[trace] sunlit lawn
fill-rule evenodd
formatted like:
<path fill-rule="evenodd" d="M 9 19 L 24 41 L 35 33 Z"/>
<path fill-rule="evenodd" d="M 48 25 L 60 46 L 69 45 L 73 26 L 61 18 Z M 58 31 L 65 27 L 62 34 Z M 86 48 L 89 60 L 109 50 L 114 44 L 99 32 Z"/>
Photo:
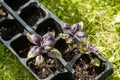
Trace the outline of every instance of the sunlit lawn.
<path fill-rule="evenodd" d="M 120 22 L 119 24 L 120 20 L 120 0 L 39 0 L 40 2 L 52 12 L 60 19 L 64 22 L 66 22 L 72 25 L 73 23 L 77 23 L 81 21 L 85 22 L 84 23 L 84 30 L 89 36 L 87 40 L 91 42 L 99 48 L 99 50 L 100 54 L 101 54 L 111 62 L 114 68 L 114 74 L 107 80 L 120 80 Z M 8 49 L 4 47 L 2 43 L 0 43 L 0 80 L 35 80 L 35 79 L 25 68 L 17 59 Z M 116 16 L 119 17 L 117 20 L 116 17 Z"/>

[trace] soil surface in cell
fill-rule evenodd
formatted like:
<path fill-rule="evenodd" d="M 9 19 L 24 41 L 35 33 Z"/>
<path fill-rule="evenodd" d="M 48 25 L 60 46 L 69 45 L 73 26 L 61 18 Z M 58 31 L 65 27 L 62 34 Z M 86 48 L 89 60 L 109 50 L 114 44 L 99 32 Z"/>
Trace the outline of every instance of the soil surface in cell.
<path fill-rule="evenodd" d="M 45 15 L 43 11 L 35 5 L 31 5 L 26 8 L 24 9 L 23 10 L 20 15 L 21 16 L 24 21 L 25 19 L 25 21 L 28 25 L 33 26 L 39 19 L 44 17 Z"/>
<path fill-rule="evenodd" d="M 63 59 L 65 59 L 67 61 L 73 60 L 72 59 L 75 55 L 79 53 L 79 49 L 78 49 L 76 44 L 73 44 L 72 47 L 65 43 L 67 42 L 63 39 L 61 39 L 57 41 L 55 47 L 61 52 Z"/>
<path fill-rule="evenodd" d="M 4 40 L 9 40 L 14 36 L 20 32 L 20 30 L 12 23 L 7 24 L 6 22 L 6 25 L 1 25 L 0 30 L 0 34 Z M 13 24 L 13 25 L 12 26 L 12 24 Z"/>
<path fill-rule="evenodd" d="M 50 58 L 46 56 L 45 55 L 45 59 L 46 65 L 43 67 L 42 68 L 35 65 L 35 59 L 33 59 L 29 61 L 28 62 L 28 67 L 30 67 L 33 72 L 41 79 L 45 79 L 46 78 L 51 74 L 55 72 L 55 71 L 61 69 L 59 68 L 63 66 L 59 64 L 61 63 L 58 62 L 58 60 Z"/>
<path fill-rule="evenodd" d="M 67 48 L 62 54 L 64 59 L 67 61 L 68 61 L 72 60 L 75 55 L 79 53 L 79 49 L 75 48 L 77 49 L 73 49 Z"/>
<path fill-rule="evenodd" d="M 26 22 L 31 26 L 33 26 L 39 19 L 43 17 L 42 13 L 39 12 L 39 14 L 37 14 L 36 10 L 35 13 L 27 18 L 26 17 Z"/>
<path fill-rule="evenodd" d="M 94 80 L 103 70 L 104 72 L 104 66 L 93 66 L 95 65 L 91 64 L 90 59 L 92 59 L 92 57 L 90 57 L 86 54 L 87 55 L 83 55 L 80 59 L 77 60 L 73 67 L 75 70 L 74 76 L 73 77 L 78 80 Z"/>

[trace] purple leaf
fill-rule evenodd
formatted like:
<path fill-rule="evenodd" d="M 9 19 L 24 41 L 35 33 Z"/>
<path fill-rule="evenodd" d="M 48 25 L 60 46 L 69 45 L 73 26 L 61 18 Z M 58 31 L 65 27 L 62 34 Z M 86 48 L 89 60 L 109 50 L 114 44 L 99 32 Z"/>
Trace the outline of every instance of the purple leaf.
<path fill-rule="evenodd" d="M 88 42 L 86 44 L 86 48 L 87 50 L 91 50 L 92 48 L 92 44 Z"/>
<path fill-rule="evenodd" d="M 98 53 L 98 50 L 95 46 L 92 50 L 92 52 L 96 53 L 97 51 Z"/>
<path fill-rule="evenodd" d="M 52 39 L 50 40 L 54 39 L 55 35 L 55 33 L 53 32 L 49 32 L 44 35 L 43 36 L 43 41 L 45 40 L 49 40 Z"/>
<path fill-rule="evenodd" d="M 61 58 L 62 56 L 59 50 L 58 50 L 54 48 L 53 49 L 52 48 L 48 54 L 49 57 L 54 58 Z"/>
<path fill-rule="evenodd" d="M 94 53 L 98 52 L 98 49 L 90 43 L 88 41 L 86 44 L 86 49 L 91 52 L 95 52 Z"/>
<path fill-rule="evenodd" d="M 27 58 L 32 58 L 36 56 L 40 53 L 41 49 L 41 48 L 37 46 L 33 46 L 28 53 Z"/>
<path fill-rule="evenodd" d="M 43 41 L 42 47 L 43 46 L 49 46 L 53 47 L 55 43 L 55 41 L 53 40 L 47 40 Z"/>
<path fill-rule="evenodd" d="M 36 65 L 40 67 L 43 67 L 45 65 L 45 61 L 43 56 L 42 55 L 39 55 L 36 57 L 35 64 Z"/>
<path fill-rule="evenodd" d="M 84 38 L 89 36 L 85 33 L 80 31 L 78 31 L 74 36 L 76 39 L 81 40 L 81 38 Z"/>
<path fill-rule="evenodd" d="M 44 40 L 43 39 L 41 35 L 37 34 L 34 34 L 32 35 L 32 39 L 36 44 L 40 44 L 40 41 Z"/>
<path fill-rule="evenodd" d="M 64 23 L 62 27 L 63 27 L 63 30 L 65 33 L 72 34 L 72 31 L 70 25 L 66 23 Z"/>
<path fill-rule="evenodd" d="M 80 30 L 82 30 L 81 25 L 80 26 L 77 22 L 76 24 L 73 24 L 71 28 L 72 29 L 74 33 Z"/>
<path fill-rule="evenodd" d="M 64 23 L 62 27 L 63 27 L 64 30 L 70 30 L 71 28 L 69 24 L 65 23 Z"/>
<path fill-rule="evenodd" d="M 42 36 L 38 34 L 34 34 L 30 35 L 28 32 L 27 37 L 27 39 L 32 43 L 38 45 L 40 45 L 40 41 L 42 41 Z"/>

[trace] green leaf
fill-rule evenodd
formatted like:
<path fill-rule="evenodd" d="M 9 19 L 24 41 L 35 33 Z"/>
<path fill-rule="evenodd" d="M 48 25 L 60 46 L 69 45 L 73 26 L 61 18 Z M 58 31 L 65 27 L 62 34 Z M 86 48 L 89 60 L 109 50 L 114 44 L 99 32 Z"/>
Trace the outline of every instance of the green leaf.
<path fill-rule="evenodd" d="M 68 34 L 60 33 L 59 35 L 61 38 L 66 40 L 66 44 L 67 42 L 69 44 L 74 42 L 73 37 Z"/>
<path fill-rule="evenodd" d="M 100 66 L 100 60 L 97 58 L 95 58 L 91 60 L 92 65 L 96 66 Z"/>
<path fill-rule="evenodd" d="M 51 50 L 50 51 L 48 54 L 49 57 L 54 58 L 58 58 L 62 57 L 62 56 L 59 50 L 56 49 L 54 48 Z"/>

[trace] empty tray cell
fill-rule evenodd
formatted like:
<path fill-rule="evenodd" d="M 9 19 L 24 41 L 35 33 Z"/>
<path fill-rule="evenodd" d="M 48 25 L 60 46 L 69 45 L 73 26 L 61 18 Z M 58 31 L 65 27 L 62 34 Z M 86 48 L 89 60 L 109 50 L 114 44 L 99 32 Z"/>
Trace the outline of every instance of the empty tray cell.
<path fill-rule="evenodd" d="M 23 5 L 29 1 L 30 0 L 4 0 L 12 9 L 16 11 L 17 9 L 18 11 L 19 7 Z"/>
<path fill-rule="evenodd" d="M 36 30 L 36 34 L 37 33 L 41 35 L 45 34 L 46 33 L 52 31 L 50 32 L 55 32 L 56 33 L 56 37 L 61 31 L 62 33 L 60 24 L 58 24 L 55 20 L 50 18 L 50 19 L 45 20 L 43 23 L 39 24 Z"/>
<path fill-rule="evenodd" d="M 37 4 L 33 3 L 28 6 L 29 7 L 24 8 L 20 14 L 21 17 L 28 25 L 33 26 L 39 19 L 44 17 L 45 15 L 45 13 Z"/>
<path fill-rule="evenodd" d="M 22 58 L 26 58 L 27 56 L 28 51 L 29 51 L 32 44 L 30 43 L 26 37 L 27 36 L 22 36 L 18 38 L 11 43 L 11 46 L 18 55 Z"/>
<path fill-rule="evenodd" d="M 21 33 L 24 31 L 23 27 L 15 20 L 10 20 L 9 19 L 2 21 L 0 24 L 0 36 L 5 40 L 9 40 L 16 35 L 16 34 Z"/>

